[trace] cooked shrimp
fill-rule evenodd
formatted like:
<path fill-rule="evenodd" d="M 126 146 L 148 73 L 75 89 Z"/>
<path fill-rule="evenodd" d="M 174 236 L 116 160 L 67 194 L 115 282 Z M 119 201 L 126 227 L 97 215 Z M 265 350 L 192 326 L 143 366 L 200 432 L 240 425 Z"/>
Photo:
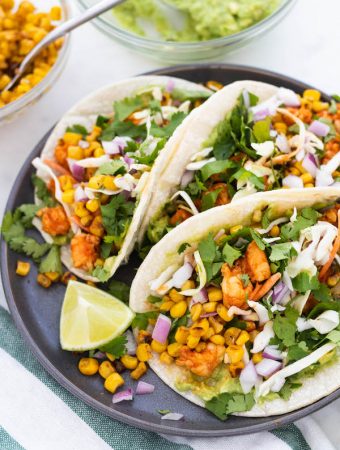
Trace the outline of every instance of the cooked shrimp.
<path fill-rule="evenodd" d="M 63 235 L 67 234 L 70 229 L 70 224 L 68 219 L 64 210 L 60 205 L 55 207 L 45 208 L 38 212 L 41 217 L 42 223 L 42 227 L 44 231 L 52 236 Z"/>
<path fill-rule="evenodd" d="M 216 345 L 212 343 L 208 343 L 207 347 L 202 351 L 200 353 L 195 351 L 190 350 L 187 346 L 181 348 L 179 357 L 176 361 L 176 364 L 180 366 L 184 366 L 189 369 L 193 373 L 202 377 L 209 377 L 213 372 L 218 365 L 222 362 L 225 351 L 224 346 Z"/>
<path fill-rule="evenodd" d="M 248 246 L 245 254 L 246 262 L 249 274 L 251 281 L 261 282 L 269 278 L 271 274 L 270 268 L 267 257 L 264 251 L 259 248 L 255 241 L 252 241 Z"/>
<path fill-rule="evenodd" d="M 220 191 L 216 199 L 214 206 L 219 206 L 221 205 L 228 204 L 230 201 L 228 194 L 227 185 L 224 183 L 216 183 L 206 191 L 204 192 L 203 197 L 211 192 L 218 190 L 220 190 Z"/>
<path fill-rule="evenodd" d="M 58 164 L 59 164 L 65 168 L 67 169 L 68 167 L 67 156 L 67 152 L 68 146 L 65 144 L 61 144 L 61 143 L 57 145 L 54 152 L 55 158 Z"/>
<path fill-rule="evenodd" d="M 99 256 L 99 250 L 100 238 L 96 236 L 88 234 L 78 234 L 72 238 L 71 243 L 71 249 L 72 259 L 75 267 L 83 269 L 87 271 L 92 271 L 95 262 Z"/>
<path fill-rule="evenodd" d="M 174 215 L 169 219 L 169 224 L 173 226 L 175 226 L 183 222 L 192 216 L 188 211 L 182 209 L 178 209 Z"/>
<path fill-rule="evenodd" d="M 225 263 L 222 267 L 221 270 L 223 276 L 223 280 L 221 285 L 223 294 L 223 302 L 226 307 L 236 306 L 240 308 L 247 306 L 246 301 L 249 297 L 253 289 L 252 283 L 249 281 L 246 287 L 241 277 L 242 271 L 239 266 L 230 269 L 229 265 Z"/>

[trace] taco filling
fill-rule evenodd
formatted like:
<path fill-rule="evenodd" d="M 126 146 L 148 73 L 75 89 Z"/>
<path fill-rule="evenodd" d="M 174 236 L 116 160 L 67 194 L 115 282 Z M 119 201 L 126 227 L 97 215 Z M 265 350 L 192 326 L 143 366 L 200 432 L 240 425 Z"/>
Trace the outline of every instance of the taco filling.
<path fill-rule="evenodd" d="M 234 107 L 210 135 L 203 146 L 191 158 L 184 171 L 180 185 L 173 188 L 173 194 L 150 221 L 144 245 L 147 247 L 157 242 L 169 231 L 193 215 L 217 206 L 227 204 L 233 200 L 261 191 L 267 191 L 283 188 L 305 188 L 325 186 L 337 186 L 340 179 L 340 104 L 334 100 L 330 103 L 321 101 L 320 92 L 313 90 L 306 90 L 302 97 L 287 89 L 280 88 L 274 96 L 259 104 L 257 96 L 245 90 L 240 95 Z"/>
<path fill-rule="evenodd" d="M 204 401 L 205 407 L 222 420 L 232 413 L 248 411 L 255 405 L 278 398 L 287 400 L 293 391 L 301 387 L 302 378 L 312 376 L 324 365 L 333 363 L 338 357 L 337 346 L 340 342 L 339 320 L 340 304 L 339 280 L 340 216 L 339 205 L 332 204 L 323 209 L 311 207 L 289 210 L 283 215 L 277 216 L 273 207 L 255 210 L 249 226 L 238 225 L 209 234 L 194 245 L 183 243 L 176 251 L 183 256 L 181 266 L 170 266 L 149 284 L 152 295 L 147 300 L 149 308 L 156 311 L 144 313 L 149 319 L 148 328 L 139 331 L 138 341 L 150 342 L 152 354 L 165 366 L 160 370 L 178 374 L 172 381 L 178 391 L 189 392 Z M 181 369 L 180 373 L 171 371 L 171 365 Z"/>

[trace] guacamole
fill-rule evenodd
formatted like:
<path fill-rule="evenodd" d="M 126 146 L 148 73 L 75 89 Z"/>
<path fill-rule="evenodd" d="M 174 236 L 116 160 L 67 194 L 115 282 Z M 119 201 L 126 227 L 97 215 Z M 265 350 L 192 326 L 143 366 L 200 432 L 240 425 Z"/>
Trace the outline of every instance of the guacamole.
<path fill-rule="evenodd" d="M 212 0 L 208 2 L 201 0 L 167 0 L 163 2 L 156 0 L 128 0 L 114 9 L 113 13 L 122 27 L 136 34 L 144 36 L 149 35 L 145 29 L 151 25 L 161 38 L 167 41 L 201 41 L 219 38 L 240 32 L 269 16 L 280 5 L 280 0 L 238 0 Z M 176 15 L 175 7 L 183 15 L 182 26 L 178 28 L 178 19 L 171 20 L 172 13 Z M 163 3 L 167 3 L 170 7 L 164 7 Z"/>

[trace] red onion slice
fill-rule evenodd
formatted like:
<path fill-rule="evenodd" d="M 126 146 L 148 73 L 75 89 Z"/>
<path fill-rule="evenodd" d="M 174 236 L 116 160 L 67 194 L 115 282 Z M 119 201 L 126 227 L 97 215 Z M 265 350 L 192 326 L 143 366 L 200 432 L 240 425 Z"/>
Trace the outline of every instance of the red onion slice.
<path fill-rule="evenodd" d="M 282 280 L 281 280 L 274 286 L 272 295 L 273 303 L 280 303 L 285 297 L 288 293 L 289 292 L 289 288 L 286 286 Z"/>
<path fill-rule="evenodd" d="M 244 89 L 242 93 L 244 104 L 247 109 L 249 109 L 251 105 L 250 104 L 250 98 L 249 93 L 248 91 Z"/>
<path fill-rule="evenodd" d="M 283 177 L 282 184 L 284 186 L 286 186 L 290 188 L 303 188 L 303 182 L 300 177 L 299 177 L 295 175 L 289 175 L 284 178 Z"/>
<path fill-rule="evenodd" d="M 208 301 L 208 294 L 206 289 L 204 288 L 203 288 L 196 294 L 192 297 L 193 304 L 198 303 L 204 303 Z"/>
<path fill-rule="evenodd" d="M 113 405 L 122 401 L 128 401 L 133 399 L 133 390 L 130 388 L 127 389 L 119 392 L 113 395 L 112 400 Z"/>
<path fill-rule="evenodd" d="M 283 356 L 282 352 L 278 350 L 277 346 L 272 345 L 268 345 L 264 350 L 262 355 L 264 359 L 265 358 L 270 359 L 278 361 L 282 361 L 283 357 Z"/>
<path fill-rule="evenodd" d="M 195 174 L 194 171 L 185 171 L 182 177 L 180 185 L 182 190 L 183 189 L 193 180 Z"/>
<path fill-rule="evenodd" d="M 255 122 L 260 121 L 266 118 L 266 117 L 271 115 L 270 110 L 267 108 L 265 108 L 261 110 L 257 110 L 254 114 L 253 117 L 253 121 Z"/>
<path fill-rule="evenodd" d="M 84 190 L 81 186 L 77 186 L 74 193 L 74 200 L 77 202 L 85 201 L 89 199 L 88 198 Z"/>
<path fill-rule="evenodd" d="M 163 420 L 171 420 L 175 421 L 180 420 L 184 417 L 184 415 L 179 413 L 169 413 L 164 415 L 160 418 Z"/>
<path fill-rule="evenodd" d="M 93 357 L 97 359 L 104 359 L 106 358 L 106 354 L 100 351 L 96 351 L 98 352 L 94 353 Z"/>
<path fill-rule="evenodd" d="M 129 330 L 127 330 L 124 334 L 127 340 L 126 346 L 127 354 L 132 356 L 136 354 L 136 349 L 137 345 L 134 337 L 132 332 Z"/>
<path fill-rule="evenodd" d="M 170 318 L 162 314 L 159 314 L 152 334 L 152 338 L 162 344 L 165 344 L 170 331 L 172 322 Z"/>
<path fill-rule="evenodd" d="M 282 368 L 282 363 L 278 361 L 271 359 L 264 358 L 257 364 L 255 366 L 256 371 L 260 376 L 269 377 Z"/>
<path fill-rule="evenodd" d="M 136 388 L 135 394 L 137 395 L 141 395 L 153 393 L 155 389 L 155 386 L 149 383 L 143 381 L 139 381 Z"/>
<path fill-rule="evenodd" d="M 175 88 L 175 81 L 173 79 L 169 79 L 166 85 L 165 90 L 169 93 L 171 93 Z"/>
<path fill-rule="evenodd" d="M 326 124 L 320 121 L 316 120 L 315 119 L 309 127 L 308 130 L 318 136 L 323 137 L 327 136 L 330 130 L 330 127 Z"/>
<path fill-rule="evenodd" d="M 201 315 L 200 318 L 204 318 L 216 316 L 217 314 L 217 312 L 209 312 L 211 313 L 206 313 Z"/>
<path fill-rule="evenodd" d="M 257 382 L 259 378 L 258 374 L 256 371 L 253 361 L 249 361 L 246 366 L 242 370 L 239 378 L 243 393 L 248 394 Z"/>
<path fill-rule="evenodd" d="M 279 134 L 276 139 L 275 143 L 279 150 L 283 153 L 289 153 L 290 151 L 290 147 L 287 138 L 284 134 Z"/>
<path fill-rule="evenodd" d="M 74 178 L 78 181 L 83 181 L 85 173 L 85 168 L 77 164 L 76 160 L 69 158 L 67 159 L 69 167 Z"/>
<path fill-rule="evenodd" d="M 307 153 L 302 162 L 302 167 L 308 172 L 315 178 L 317 170 L 318 164 L 317 166 L 317 162 L 313 154 L 309 153 Z"/>
<path fill-rule="evenodd" d="M 316 173 L 315 184 L 316 187 L 325 187 L 329 186 L 333 184 L 334 180 L 331 174 L 325 171 L 317 169 Z"/>

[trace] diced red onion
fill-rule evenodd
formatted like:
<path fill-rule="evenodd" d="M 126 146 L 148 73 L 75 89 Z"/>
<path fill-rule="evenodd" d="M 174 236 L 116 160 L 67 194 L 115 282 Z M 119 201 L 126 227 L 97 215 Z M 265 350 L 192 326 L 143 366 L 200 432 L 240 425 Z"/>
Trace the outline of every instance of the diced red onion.
<path fill-rule="evenodd" d="M 318 136 L 323 137 L 327 136 L 330 130 L 330 127 L 326 124 L 320 121 L 316 120 L 315 119 L 309 127 L 308 130 Z"/>
<path fill-rule="evenodd" d="M 192 275 L 193 269 L 193 268 L 191 264 L 187 262 L 179 269 L 175 272 L 172 278 L 173 282 L 173 286 L 178 289 L 180 289 L 186 281 L 188 281 Z"/>
<path fill-rule="evenodd" d="M 299 98 L 295 92 L 289 89 L 284 88 L 280 88 L 278 92 L 278 98 L 282 101 L 285 106 L 292 107 L 296 107 L 300 106 L 301 102 L 300 102 Z"/>
<path fill-rule="evenodd" d="M 256 122 L 264 119 L 268 116 L 270 116 L 270 110 L 268 108 L 264 108 L 264 109 L 256 111 L 253 116 L 253 121 Z"/>
<path fill-rule="evenodd" d="M 85 173 L 85 168 L 81 166 L 76 163 L 76 160 L 68 158 L 67 160 L 72 174 L 74 178 L 78 181 L 83 181 Z"/>
<path fill-rule="evenodd" d="M 282 282 L 284 281 L 280 281 L 274 286 L 273 290 L 272 299 L 273 299 L 273 303 L 280 303 L 285 297 L 288 294 L 289 290 L 287 286 Z"/>
<path fill-rule="evenodd" d="M 111 141 L 102 141 L 102 145 L 104 150 L 106 154 L 112 155 L 121 153 L 127 145 L 126 140 L 127 138 L 117 136 Z"/>
<path fill-rule="evenodd" d="M 245 107 L 248 109 L 250 108 L 250 101 L 249 92 L 247 90 L 243 90 L 242 94 Z"/>
<path fill-rule="evenodd" d="M 283 134 L 279 134 L 276 139 L 276 145 L 281 152 L 284 153 L 289 153 L 290 151 L 290 147 L 287 139 L 285 135 Z"/>
<path fill-rule="evenodd" d="M 166 86 L 165 90 L 170 93 L 174 90 L 175 86 L 175 81 L 173 79 L 169 79 L 166 85 Z"/>
<path fill-rule="evenodd" d="M 80 186 L 77 186 L 74 193 L 74 200 L 77 202 L 85 201 L 88 200 L 87 194 L 86 196 L 84 189 Z"/>
<path fill-rule="evenodd" d="M 150 394 L 150 393 L 154 392 L 155 388 L 155 386 L 149 383 L 143 381 L 139 381 L 136 388 L 135 394 L 138 395 Z"/>
<path fill-rule="evenodd" d="M 152 338 L 162 344 L 165 344 L 171 328 L 171 323 L 172 323 L 170 318 L 162 314 L 159 314 L 152 334 Z"/>
<path fill-rule="evenodd" d="M 268 377 L 269 377 L 282 368 L 282 363 L 278 361 L 271 359 L 263 358 L 259 363 L 255 365 L 256 372 L 261 376 Z"/>
<path fill-rule="evenodd" d="M 184 417 L 184 415 L 179 413 L 169 413 L 164 415 L 160 418 L 163 420 L 171 420 L 175 421 L 180 420 Z"/>
<path fill-rule="evenodd" d="M 208 301 L 208 294 L 206 289 L 204 288 L 203 288 L 196 294 L 192 297 L 193 303 L 193 304 L 198 303 L 204 303 Z"/>
<path fill-rule="evenodd" d="M 316 187 L 325 187 L 329 186 L 333 184 L 334 180 L 331 174 L 325 171 L 317 169 L 316 173 L 315 184 Z"/>
<path fill-rule="evenodd" d="M 282 361 L 283 357 L 282 352 L 278 350 L 279 349 L 275 346 L 268 345 L 264 350 L 262 355 L 264 359 L 265 358 L 270 359 L 278 361 Z"/>
<path fill-rule="evenodd" d="M 309 153 L 307 153 L 302 162 L 302 167 L 309 172 L 315 179 L 318 164 L 313 154 Z"/>
<path fill-rule="evenodd" d="M 102 351 L 97 351 L 93 356 L 94 358 L 99 359 L 105 359 L 106 357 L 105 353 L 101 352 Z"/>
<path fill-rule="evenodd" d="M 338 152 L 323 166 L 322 166 L 321 170 L 327 172 L 331 174 L 332 173 L 337 170 L 340 164 L 340 152 Z"/>
<path fill-rule="evenodd" d="M 80 140 L 78 144 L 80 148 L 81 147 L 83 149 L 85 149 L 89 147 L 90 146 L 89 142 L 88 142 L 84 140 Z"/>
<path fill-rule="evenodd" d="M 194 176 L 194 171 L 185 171 L 182 177 L 180 185 L 182 189 L 183 188 L 184 188 L 193 180 Z"/>
<path fill-rule="evenodd" d="M 216 316 L 217 314 L 217 312 L 211 312 L 203 314 L 199 317 L 201 318 L 204 318 Z"/>
<path fill-rule="evenodd" d="M 134 159 L 131 158 L 126 155 L 125 156 L 124 154 L 123 159 L 130 169 L 130 167 L 133 163 L 134 165 L 135 160 L 134 162 Z"/>
<path fill-rule="evenodd" d="M 136 354 L 136 349 L 137 345 L 134 337 L 132 332 L 129 330 L 128 329 L 125 333 L 125 336 L 127 340 L 126 346 L 127 354 L 132 356 Z"/>
<path fill-rule="evenodd" d="M 119 392 L 113 395 L 112 400 L 113 405 L 122 401 L 131 400 L 133 399 L 133 390 L 130 388 L 127 389 Z"/>
<path fill-rule="evenodd" d="M 255 385 L 258 379 L 259 378 L 254 365 L 253 361 L 249 361 L 242 371 L 241 372 L 239 378 L 243 393 L 246 394 L 250 392 L 251 390 Z"/>
<path fill-rule="evenodd" d="M 286 186 L 290 188 L 303 188 L 303 182 L 300 177 L 299 177 L 295 175 L 289 175 L 284 178 L 283 177 L 282 184 L 284 186 Z"/>

